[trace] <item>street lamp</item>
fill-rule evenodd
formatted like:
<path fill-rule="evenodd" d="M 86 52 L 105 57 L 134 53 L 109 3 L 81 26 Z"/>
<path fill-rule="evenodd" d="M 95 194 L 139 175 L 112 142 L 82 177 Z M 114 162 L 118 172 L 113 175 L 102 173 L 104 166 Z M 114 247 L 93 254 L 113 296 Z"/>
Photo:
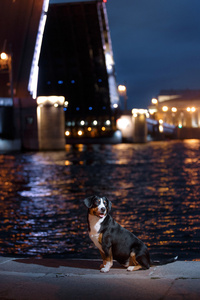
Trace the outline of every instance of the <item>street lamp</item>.
<path fill-rule="evenodd" d="M 127 90 L 125 85 L 119 85 L 118 87 L 118 91 L 121 97 L 122 95 L 124 98 L 124 109 L 126 112 L 127 108 Z"/>
<path fill-rule="evenodd" d="M 3 51 L 0 55 L 0 70 L 4 72 L 8 72 L 9 74 L 10 88 L 10 92 L 12 101 L 13 103 L 13 75 L 12 71 L 13 73 L 12 66 L 12 55 L 10 54 L 8 54 L 4 52 Z"/>

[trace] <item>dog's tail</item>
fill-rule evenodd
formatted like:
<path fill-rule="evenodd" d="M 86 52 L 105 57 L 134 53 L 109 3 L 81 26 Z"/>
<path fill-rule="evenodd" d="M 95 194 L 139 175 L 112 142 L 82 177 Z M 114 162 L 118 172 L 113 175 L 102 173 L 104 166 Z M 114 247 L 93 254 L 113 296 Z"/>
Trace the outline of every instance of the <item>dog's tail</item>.
<path fill-rule="evenodd" d="M 151 260 L 151 266 L 164 265 L 169 263 L 173 263 L 173 262 L 177 261 L 178 257 L 178 256 L 175 257 L 167 259 L 163 259 L 158 261 L 159 260 Z"/>

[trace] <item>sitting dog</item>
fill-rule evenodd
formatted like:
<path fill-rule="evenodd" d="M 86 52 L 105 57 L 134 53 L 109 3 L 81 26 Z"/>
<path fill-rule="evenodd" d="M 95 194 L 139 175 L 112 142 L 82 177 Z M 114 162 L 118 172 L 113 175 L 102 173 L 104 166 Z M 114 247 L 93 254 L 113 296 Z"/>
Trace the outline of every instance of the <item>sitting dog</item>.
<path fill-rule="evenodd" d="M 102 272 L 108 272 L 113 264 L 113 258 L 117 261 L 122 265 L 129 271 L 137 270 L 141 268 L 144 269 L 149 269 L 151 265 L 157 265 L 166 264 L 177 260 L 178 256 L 173 258 L 162 261 L 152 261 L 150 258 L 149 252 L 146 245 L 132 233 L 121 226 L 113 219 L 109 213 L 111 209 L 111 202 L 105 197 L 92 196 L 83 200 L 85 205 L 88 209 L 88 221 L 89 235 L 91 239 L 100 251 L 101 256 L 103 260 L 103 265 L 100 266 Z"/>

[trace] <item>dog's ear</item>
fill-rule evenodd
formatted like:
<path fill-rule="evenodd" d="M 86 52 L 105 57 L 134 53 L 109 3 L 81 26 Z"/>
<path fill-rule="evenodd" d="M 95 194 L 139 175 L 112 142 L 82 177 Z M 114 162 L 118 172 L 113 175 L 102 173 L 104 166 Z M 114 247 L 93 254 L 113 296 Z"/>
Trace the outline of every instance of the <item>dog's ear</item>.
<path fill-rule="evenodd" d="M 110 200 L 109 201 L 107 197 L 103 197 L 107 202 L 108 212 L 110 212 L 111 211 L 112 203 Z"/>
<path fill-rule="evenodd" d="M 84 203 L 87 208 L 91 208 L 93 203 L 93 201 L 92 201 L 95 196 L 91 196 L 89 197 L 84 199 Z"/>

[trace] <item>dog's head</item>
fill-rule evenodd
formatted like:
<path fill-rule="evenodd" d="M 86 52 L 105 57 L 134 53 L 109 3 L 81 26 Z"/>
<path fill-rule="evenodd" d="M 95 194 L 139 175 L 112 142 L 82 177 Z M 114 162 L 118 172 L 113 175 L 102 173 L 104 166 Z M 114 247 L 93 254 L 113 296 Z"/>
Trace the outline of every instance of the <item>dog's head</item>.
<path fill-rule="evenodd" d="M 91 196 L 85 199 L 84 198 L 84 202 L 85 206 L 89 209 L 89 214 L 94 215 L 100 218 L 102 218 L 109 212 L 110 212 L 112 204 L 111 201 L 110 201 L 105 197 L 93 196 Z"/>

